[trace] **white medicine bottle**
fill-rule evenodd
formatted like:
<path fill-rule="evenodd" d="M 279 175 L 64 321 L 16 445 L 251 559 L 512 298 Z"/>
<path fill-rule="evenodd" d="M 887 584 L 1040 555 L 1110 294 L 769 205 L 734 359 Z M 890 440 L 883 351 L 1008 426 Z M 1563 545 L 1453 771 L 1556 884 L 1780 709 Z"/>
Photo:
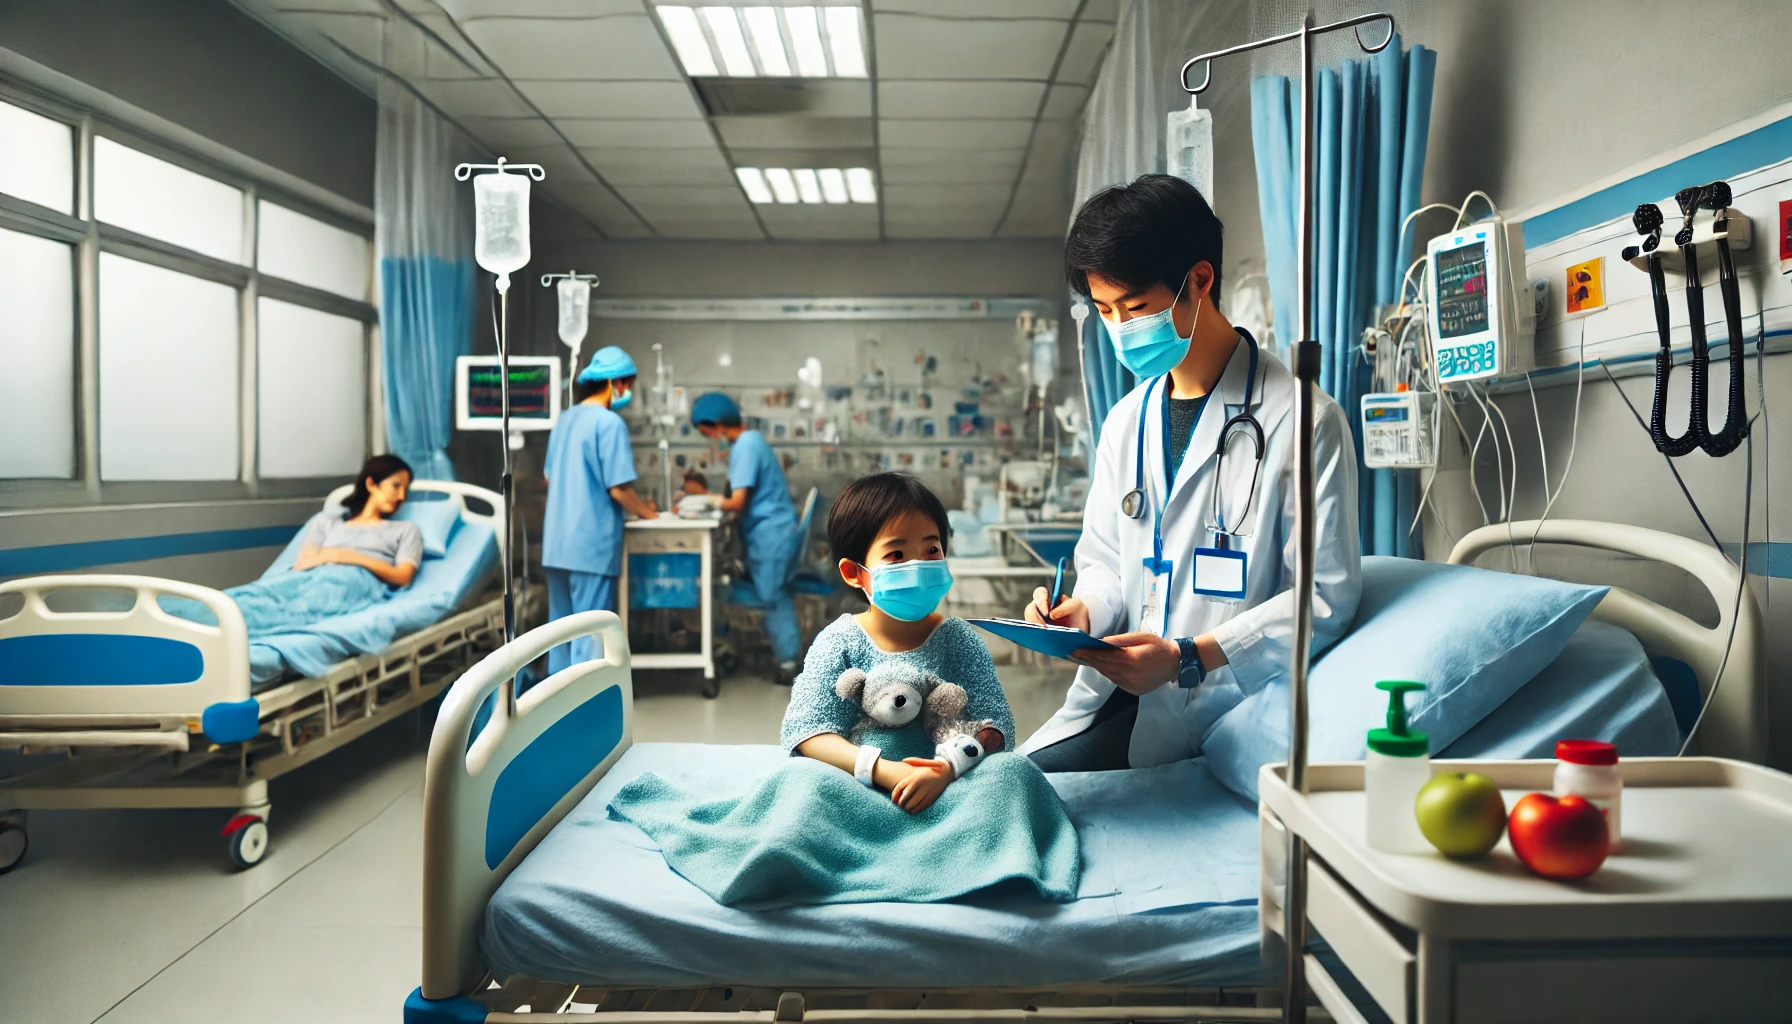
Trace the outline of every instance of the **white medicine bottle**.
<path fill-rule="evenodd" d="M 1558 763 L 1554 771 L 1553 788 L 1555 795 L 1580 795 L 1597 807 L 1606 815 L 1611 851 L 1617 852 L 1621 843 L 1622 778 L 1618 766 L 1619 759 L 1615 745 L 1604 741 L 1569 739 L 1558 741 L 1555 752 Z"/>
<path fill-rule="evenodd" d="M 1423 853 L 1430 849 L 1417 824 L 1414 805 L 1418 792 L 1430 778 L 1428 736 L 1409 727 L 1404 694 L 1424 690 L 1424 683 L 1389 680 L 1376 683 L 1377 688 L 1389 693 L 1386 727 L 1368 732 L 1364 782 L 1366 806 L 1365 834 L 1368 845 L 1380 851 L 1396 853 Z"/>

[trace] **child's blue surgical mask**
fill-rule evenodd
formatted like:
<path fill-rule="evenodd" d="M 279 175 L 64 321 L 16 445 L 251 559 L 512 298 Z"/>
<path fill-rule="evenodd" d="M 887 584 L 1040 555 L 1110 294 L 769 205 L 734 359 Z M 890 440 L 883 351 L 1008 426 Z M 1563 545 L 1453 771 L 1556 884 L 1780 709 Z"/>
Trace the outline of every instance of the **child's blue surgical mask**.
<path fill-rule="evenodd" d="M 953 581 L 946 559 L 912 559 L 901 562 L 882 564 L 874 568 L 860 565 L 871 575 L 869 599 L 872 604 L 892 617 L 905 622 L 920 621 L 933 613 L 951 588 Z"/>
<path fill-rule="evenodd" d="M 1138 378 L 1149 378 L 1165 374 L 1180 363 L 1188 351 L 1194 332 L 1193 324 L 1188 338 L 1179 336 L 1173 320 L 1173 311 L 1187 283 L 1186 276 L 1172 303 L 1162 311 L 1114 324 L 1105 317 L 1101 318 L 1119 361 Z M 1198 325 L 1201 302 L 1197 300 L 1194 323 Z"/>

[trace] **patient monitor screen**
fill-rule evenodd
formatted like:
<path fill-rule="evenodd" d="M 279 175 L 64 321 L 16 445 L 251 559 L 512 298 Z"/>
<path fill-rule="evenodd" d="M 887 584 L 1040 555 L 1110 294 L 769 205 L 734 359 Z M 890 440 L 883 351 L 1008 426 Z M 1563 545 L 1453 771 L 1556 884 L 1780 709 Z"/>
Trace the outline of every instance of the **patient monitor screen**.
<path fill-rule="evenodd" d="M 510 369 L 510 415 L 513 420 L 521 419 L 550 420 L 553 413 L 553 393 L 550 367 L 543 365 L 513 364 Z M 500 420 L 502 415 L 501 372 L 499 365 L 491 364 L 469 366 L 467 372 L 467 415 L 472 420 Z"/>
<path fill-rule="evenodd" d="M 1486 244 L 1478 241 L 1455 249 L 1437 252 L 1435 259 L 1437 317 L 1441 337 L 1447 339 L 1482 333 L 1489 328 Z"/>

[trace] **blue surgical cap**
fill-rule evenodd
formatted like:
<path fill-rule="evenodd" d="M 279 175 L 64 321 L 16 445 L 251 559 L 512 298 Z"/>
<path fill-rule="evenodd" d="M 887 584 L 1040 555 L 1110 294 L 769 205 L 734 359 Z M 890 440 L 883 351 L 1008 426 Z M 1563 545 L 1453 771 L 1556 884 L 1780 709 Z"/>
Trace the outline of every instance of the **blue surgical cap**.
<path fill-rule="evenodd" d="M 691 408 L 691 419 L 693 423 L 721 423 L 729 421 L 739 422 L 740 410 L 735 401 L 726 394 L 719 392 L 708 392 L 695 399 Z"/>
<path fill-rule="evenodd" d="M 618 346 L 610 345 L 598 349 L 587 366 L 576 378 L 578 383 L 584 384 L 636 376 L 638 372 L 635 364 L 631 357 Z"/>

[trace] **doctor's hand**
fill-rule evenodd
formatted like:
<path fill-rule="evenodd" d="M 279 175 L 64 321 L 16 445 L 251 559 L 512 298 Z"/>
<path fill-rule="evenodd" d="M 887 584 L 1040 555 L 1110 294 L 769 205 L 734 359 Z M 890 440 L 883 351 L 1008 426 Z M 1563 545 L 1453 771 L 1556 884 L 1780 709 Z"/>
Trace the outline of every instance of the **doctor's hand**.
<path fill-rule="evenodd" d="M 1049 593 L 1045 587 L 1035 589 L 1033 600 L 1026 608 L 1024 614 L 1026 621 L 1038 624 L 1065 626 L 1088 632 L 1091 624 L 1088 606 L 1082 599 L 1074 596 L 1062 598 L 1056 609 L 1048 609 Z"/>
<path fill-rule="evenodd" d="M 1176 642 L 1147 632 L 1133 632 L 1103 638 L 1107 643 L 1117 646 L 1118 651 L 1097 648 L 1074 651 L 1070 656 L 1072 660 L 1092 668 L 1126 692 L 1140 696 L 1176 679 L 1180 669 L 1180 650 Z"/>

